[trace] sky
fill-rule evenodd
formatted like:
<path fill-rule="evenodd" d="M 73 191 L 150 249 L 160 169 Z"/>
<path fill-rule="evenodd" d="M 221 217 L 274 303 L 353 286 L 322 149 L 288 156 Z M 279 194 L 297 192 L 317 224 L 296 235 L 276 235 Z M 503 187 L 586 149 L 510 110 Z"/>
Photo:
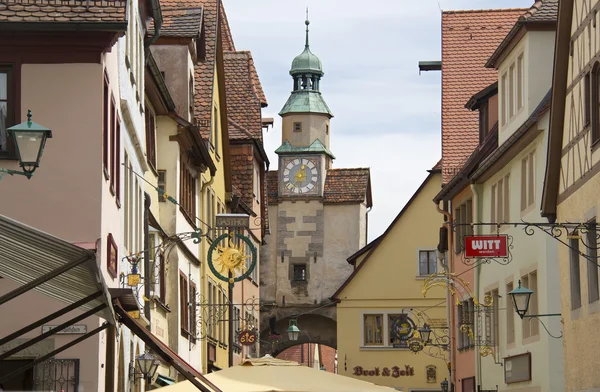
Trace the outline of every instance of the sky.
<path fill-rule="evenodd" d="M 263 109 L 263 117 L 275 118 L 274 126 L 265 134 L 264 143 L 271 163 L 270 170 L 277 170 L 277 156 L 273 151 L 281 145 L 281 118 L 277 115 L 291 93 L 292 81 L 289 72 L 291 61 L 304 50 L 306 6 L 309 10 L 311 51 L 322 60 L 324 74 L 320 87 L 323 96 L 334 115 L 330 128 L 330 148 L 336 157 L 334 168 L 370 167 L 373 207 L 369 215 L 369 242 L 382 234 L 425 179 L 428 173 L 441 157 L 441 72 L 422 72 L 419 76 L 418 61 L 441 60 L 441 10 L 512 8 L 528 8 L 534 0 L 372 0 L 368 2 L 353 0 L 223 0 L 236 49 L 251 51 L 269 106 Z"/>

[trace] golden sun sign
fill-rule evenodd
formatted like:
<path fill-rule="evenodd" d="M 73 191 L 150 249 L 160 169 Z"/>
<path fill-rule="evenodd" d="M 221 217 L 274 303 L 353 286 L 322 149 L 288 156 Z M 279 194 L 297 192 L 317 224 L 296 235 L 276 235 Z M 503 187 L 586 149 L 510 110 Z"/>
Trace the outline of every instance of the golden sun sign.
<path fill-rule="evenodd" d="M 236 246 L 230 238 L 226 246 L 217 246 L 218 257 L 214 258 L 214 263 L 220 273 L 229 272 L 234 275 L 238 272 L 243 275 L 248 269 L 246 260 L 252 257 L 251 255 L 246 255 L 244 252 L 245 243 L 243 242 Z"/>

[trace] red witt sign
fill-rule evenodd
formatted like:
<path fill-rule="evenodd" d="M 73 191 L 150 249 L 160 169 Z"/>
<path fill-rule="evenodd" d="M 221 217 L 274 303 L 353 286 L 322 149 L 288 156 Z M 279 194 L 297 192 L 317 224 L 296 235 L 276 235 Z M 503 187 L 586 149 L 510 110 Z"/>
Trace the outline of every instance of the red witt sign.
<path fill-rule="evenodd" d="M 473 236 L 465 236 L 465 256 L 470 258 L 475 257 L 508 257 L 507 235 L 495 235 L 491 236 L 481 235 L 477 235 Z"/>

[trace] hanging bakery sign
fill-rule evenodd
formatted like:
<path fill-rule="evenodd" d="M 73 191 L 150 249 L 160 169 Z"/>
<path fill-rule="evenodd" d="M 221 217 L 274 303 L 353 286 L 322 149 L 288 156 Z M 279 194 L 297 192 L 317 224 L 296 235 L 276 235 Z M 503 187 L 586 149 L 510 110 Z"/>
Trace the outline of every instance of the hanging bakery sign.
<path fill-rule="evenodd" d="M 253 271 L 256 266 L 257 260 L 257 251 L 250 238 L 238 233 L 231 232 L 219 236 L 213 241 L 208 250 L 208 264 L 210 269 L 217 279 L 228 282 L 231 287 L 236 282 L 242 281 L 248 277 Z"/>

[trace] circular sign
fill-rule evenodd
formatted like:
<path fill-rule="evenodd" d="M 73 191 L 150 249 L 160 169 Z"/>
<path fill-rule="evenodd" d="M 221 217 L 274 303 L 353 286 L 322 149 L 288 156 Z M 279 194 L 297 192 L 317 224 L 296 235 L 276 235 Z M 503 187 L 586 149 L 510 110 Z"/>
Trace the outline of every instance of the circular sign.
<path fill-rule="evenodd" d="M 423 349 L 423 346 L 421 342 L 416 340 L 414 340 L 409 343 L 409 348 L 412 352 L 417 353 Z"/>
<path fill-rule="evenodd" d="M 208 252 L 208 265 L 215 277 L 232 285 L 247 278 L 252 272 L 256 266 L 257 258 L 256 248 L 248 237 L 238 234 L 231 233 L 221 235 L 214 240 L 210 246 Z M 244 245 L 247 245 L 251 255 L 246 255 L 244 251 Z M 240 243 L 236 245 L 232 243 L 234 238 L 240 239 Z M 216 249 L 218 255 L 213 260 L 213 255 Z M 225 240 L 226 242 L 224 246 L 218 245 Z M 232 277 L 225 276 L 223 273 L 227 274 L 231 273 Z M 235 277 L 236 272 L 241 274 Z M 248 266 L 247 258 L 250 262 Z"/>
<path fill-rule="evenodd" d="M 246 346 L 250 346 L 256 343 L 257 339 L 257 332 L 252 330 L 241 330 L 238 336 L 238 340 L 241 345 Z"/>

